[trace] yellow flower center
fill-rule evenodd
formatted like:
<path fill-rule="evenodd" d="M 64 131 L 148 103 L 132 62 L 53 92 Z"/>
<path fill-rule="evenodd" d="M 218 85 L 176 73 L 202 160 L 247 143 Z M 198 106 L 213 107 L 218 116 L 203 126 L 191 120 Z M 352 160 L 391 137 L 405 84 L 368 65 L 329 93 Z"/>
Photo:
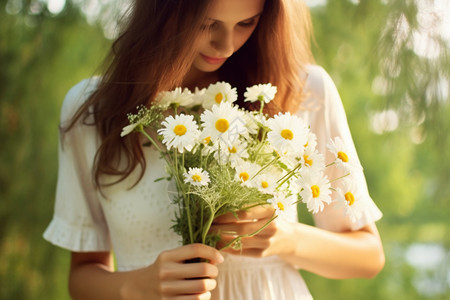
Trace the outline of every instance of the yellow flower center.
<path fill-rule="evenodd" d="M 293 139 L 294 135 L 292 131 L 288 129 L 284 129 L 281 131 L 281 135 L 284 139 L 291 140 Z"/>
<path fill-rule="evenodd" d="M 351 205 L 349 206 L 353 205 L 353 204 L 355 201 L 354 195 L 350 192 L 347 192 L 345 195 L 345 199 L 348 203 L 348 205 Z"/>
<path fill-rule="evenodd" d="M 269 187 L 269 183 L 266 181 L 262 181 L 261 183 L 261 187 L 264 188 L 268 188 Z"/>
<path fill-rule="evenodd" d="M 228 120 L 224 119 L 218 119 L 215 124 L 216 129 L 220 132 L 223 133 L 227 131 L 229 127 L 229 123 Z"/>
<path fill-rule="evenodd" d="M 232 153 L 236 153 L 237 151 L 236 147 L 234 145 L 233 147 L 229 148 L 231 147 L 228 147 L 229 152 Z"/>
<path fill-rule="evenodd" d="M 338 155 L 338 158 L 342 160 L 344 162 L 348 162 L 349 159 L 348 158 L 347 154 L 345 152 L 339 151 L 337 157 Z"/>
<path fill-rule="evenodd" d="M 209 144 L 210 140 L 211 142 L 211 137 L 209 136 L 205 138 L 204 137 L 204 142 L 205 144 Z"/>
<path fill-rule="evenodd" d="M 215 97 L 215 101 L 218 105 L 219 104 L 222 102 L 223 98 L 224 98 L 222 93 L 218 93 L 218 95 L 217 93 Z"/>
<path fill-rule="evenodd" d="M 285 210 L 285 208 L 283 204 L 284 203 L 278 202 L 277 201 L 277 205 L 280 210 L 283 211 Z"/>
<path fill-rule="evenodd" d="M 201 182 L 202 179 L 200 175 L 196 174 L 192 175 L 192 180 L 195 182 Z"/>
<path fill-rule="evenodd" d="M 249 174 L 246 172 L 242 172 L 239 174 L 239 178 L 243 181 L 245 182 L 246 181 L 249 179 Z"/>
<path fill-rule="evenodd" d="M 183 136 L 186 133 L 187 129 L 184 125 L 180 124 L 181 125 L 176 125 L 173 130 L 175 134 L 179 136 Z"/>
<path fill-rule="evenodd" d="M 320 188 L 316 185 L 315 185 L 311 186 L 311 187 L 313 198 L 316 198 L 320 196 Z"/>
<path fill-rule="evenodd" d="M 306 164 L 310 166 L 312 166 L 313 162 L 313 160 L 309 159 L 309 156 L 308 155 L 304 155 L 304 159 L 305 163 Z"/>

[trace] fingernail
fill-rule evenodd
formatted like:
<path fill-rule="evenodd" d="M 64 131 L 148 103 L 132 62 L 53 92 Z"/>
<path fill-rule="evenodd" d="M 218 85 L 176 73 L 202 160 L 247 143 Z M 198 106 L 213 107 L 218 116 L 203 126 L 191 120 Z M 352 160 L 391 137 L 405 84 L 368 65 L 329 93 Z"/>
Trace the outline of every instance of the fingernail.
<path fill-rule="evenodd" d="M 219 253 L 218 262 L 219 263 L 223 263 L 224 261 L 224 257 L 220 254 Z"/>

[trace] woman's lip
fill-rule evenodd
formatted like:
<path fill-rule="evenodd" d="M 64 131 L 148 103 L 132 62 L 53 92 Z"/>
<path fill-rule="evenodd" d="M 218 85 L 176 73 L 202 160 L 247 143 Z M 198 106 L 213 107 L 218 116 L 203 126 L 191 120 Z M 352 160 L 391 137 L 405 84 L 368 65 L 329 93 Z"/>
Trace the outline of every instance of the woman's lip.
<path fill-rule="evenodd" d="M 220 58 L 210 57 L 203 54 L 200 54 L 201 56 L 207 63 L 212 64 L 220 64 L 224 62 L 227 58 Z"/>

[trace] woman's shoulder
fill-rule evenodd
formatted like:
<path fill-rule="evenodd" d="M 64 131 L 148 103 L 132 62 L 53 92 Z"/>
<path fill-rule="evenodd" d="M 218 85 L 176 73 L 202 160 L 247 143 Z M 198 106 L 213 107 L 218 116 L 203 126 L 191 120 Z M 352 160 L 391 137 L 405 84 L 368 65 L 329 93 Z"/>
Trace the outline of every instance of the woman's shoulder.
<path fill-rule="evenodd" d="M 302 93 L 303 94 L 302 101 L 299 107 L 299 112 L 306 111 L 316 111 L 314 112 L 323 111 L 327 107 L 334 104 L 328 102 L 335 100 L 334 98 L 336 87 L 333 81 L 328 73 L 322 66 L 318 65 L 306 65 L 303 69 L 301 75 L 304 81 Z M 334 96 L 330 98 L 331 94 Z"/>
<path fill-rule="evenodd" d="M 305 88 L 307 93 L 310 94 L 312 93 L 321 99 L 324 99 L 325 95 L 325 91 L 329 88 L 333 88 L 335 87 L 334 83 L 329 74 L 322 66 L 318 65 L 307 65 L 304 69 L 304 76 L 306 76 L 305 81 Z"/>
<path fill-rule="evenodd" d="M 96 90 L 100 80 L 100 77 L 92 77 L 90 78 L 84 79 L 79 82 L 69 89 L 64 99 L 61 110 L 61 121 L 63 122 L 70 119 L 75 113 L 85 102 L 94 91 Z"/>

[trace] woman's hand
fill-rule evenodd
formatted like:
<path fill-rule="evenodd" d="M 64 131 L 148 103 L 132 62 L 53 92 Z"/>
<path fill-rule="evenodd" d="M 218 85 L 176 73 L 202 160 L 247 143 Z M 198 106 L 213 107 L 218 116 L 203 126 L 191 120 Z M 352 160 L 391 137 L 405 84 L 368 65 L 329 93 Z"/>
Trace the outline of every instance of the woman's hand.
<path fill-rule="evenodd" d="M 144 268 L 130 271 L 120 272 L 114 271 L 114 265 L 111 252 L 72 252 L 69 285 L 70 294 L 73 299 L 91 300 L 151 300 L 170 299 L 175 300 L 210 299 L 211 295 L 210 291 L 215 288 L 218 271 L 216 264 L 223 262 L 223 257 L 217 249 L 201 244 L 194 244 L 176 248 L 172 250 L 162 252 L 153 264 Z M 193 263 L 185 263 L 186 260 L 191 260 L 198 258 L 205 262 Z"/>
<path fill-rule="evenodd" d="M 140 270 L 129 277 L 122 288 L 121 293 L 123 299 L 174 299 L 178 300 L 201 299 L 210 299 L 212 290 L 216 287 L 216 283 L 215 279 L 218 273 L 217 263 L 221 263 L 224 260 L 219 251 L 211 247 L 200 244 L 193 244 L 162 252 L 151 266 Z M 199 258 L 208 262 L 188 263 L 184 261 L 189 260 Z"/>
<path fill-rule="evenodd" d="M 289 243 L 284 242 L 293 238 L 289 236 L 290 228 L 289 224 L 277 218 L 266 226 L 263 230 L 252 236 L 242 238 L 241 243 L 236 245 L 238 247 L 229 247 L 221 251 L 235 254 L 256 257 L 264 257 L 274 255 L 287 253 L 289 250 Z M 234 214 L 230 213 L 221 216 L 215 219 L 211 228 L 211 232 L 219 233 L 221 239 L 217 246 L 220 249 L 228 244 L 235 238 L 239 236 L 252 234 L 267 224 L 270 219 L 274 217 L 274 209 L 270 206 L 259 206 L 243 211 L 237 212 L 237 219 Z"/>

